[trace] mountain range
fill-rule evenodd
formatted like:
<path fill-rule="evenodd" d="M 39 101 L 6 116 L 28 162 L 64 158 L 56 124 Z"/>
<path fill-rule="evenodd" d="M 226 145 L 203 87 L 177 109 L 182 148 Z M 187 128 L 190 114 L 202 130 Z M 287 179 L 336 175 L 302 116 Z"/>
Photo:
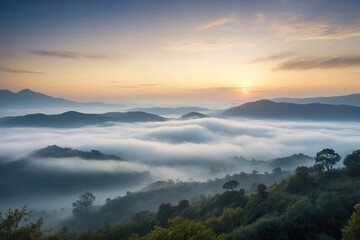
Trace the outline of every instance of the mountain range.
<path fill-rule="evenodd" d="M 114 107 L 119 105 L 99 102 L 95 102 L 83 103 L 69 100 L 61 98 L 52 97 L 42 93 L 35 92 L 29 89 L 25 89 L 15 93 L 8 90 L 0 90 L 0 109 L 18 109 L 37 108 L 41 108 L 64 107 L 103 107 L 108 106 L 108 107 L 112 106 Z"/>
<path fill-rule="evenodd" d="M 344 121 L 360 121 L 360 108 L 354 105 L 360 105 L 360 94 L 352 94 L 354 95 L 321 98 L 287 99 L 262 100 L 246 103 L 229 109 L 217 115 L 219 117 L 239 117 L 265 119 L 301 120 Z M 138 108 L 149 111 L 110 112 L 99 114 L 70 111 L 59 114 L 55 114 L 51 115 L 39 113 L 25 115 L 21 116 L 7 117 L 0 118 L 0 127 L 11 127 L 15 126 L 24 127 L 80 127 L 90 125 L 101 124 L 107 122 L 137 122 L 164 121 L 169 119 L 153 113 L 156 112 L 161 112 L 165 114 L 176 114 L 183 113 L 180 119 L 202 118 L 208 116 L 200 112 L 205 112 L 211 109 L 195 107 L 181 107 L 177 108 Z M 49 107 L 49 106 L 56 107 L 100 106 L 110 106 L 105 103 L 80 103 L 61 98 L 56 98 L 26 89 L 16 93 L 5 90 L 0 90 L 0 109 L 17 109 Z M 317 103 L 311 103 L 303 104 L 306 102 L 325 102 L 333 104 Z M 353 105 L 338 105 L 341 103 L 347 103 Z M 291 101 L 300 103 L 291 103 Z"/>
<path fill-rule="evenodd" d="M 262 119 L 300 120 L 342 121 L 360 121 L 360 107 L 349 106 L 345 105 L 311 104 L 278 103 L 268 100 L 260 100 L 253 102 L 249 102 L 236 107 L 231 108 L 223 112 L 219 117 L 236 117 Z M 158 122 L 170 120 L 158 115 L 142 112 L 111 112 L 100 114 L 94 114 L 82 113 L 74 111 L 69 111 L 61 114 L 48 115 L 39 113 L 20 116 L 0 118 L 0 127 L 45 127 L 68 128 L 80 127 L 90 125 L 102 124 L 108 122 L 121 122 L 125 123 L 142 122 Z M 208 116 L 194 111 L 179 118 L 184 120 L 196 118 L 202 118 Z"/>
<path fill-rule="evenodd" d="M 339 105 L 348 105 L 360 107 L 360 94 L 353 94 L 349 95 L 339 96 L 324 97 L 304 98 L 279 98 L 271 99 L 275 102 L 280 102 L 295 103 L 299 104 L 318 103 L 324 104 Z"/>
<path fill-rule="evenodd" d="M 126 123 L 133 122 L 145 122 L 160 121 L 164 121 L 167 119 L 160 116 L 143 112 L 112 112 L 101 114 L 92 114 L 82 113 L 73 111 L 69 111 L 64 113 L 60 114 L 49 115 L 37 113 L 38 114 L 30 114 L 22 116 L 8 117 L 0 118 L 0 126 L 5 127 L 57 127 L 62 128 L 81 127 L 83 126 L 101 124 L 107 122 L 122 122 Z"/>
<path fill-rule="evenodd" d="M 260 100 L 253 102 L 249 102 L 236 107 L 231 108 L 222 113 L 223 116 L 236 117 L 245 117 L 263 119 L 279 119 L 290 120 L 294 119 L 305 120 L 310 120 L 337 121 L 339 120 L 360 121 L 360 107 L 344 105 L 334 105 L 313 103 L 309 104 L 280 103 L 279 103 L 268 100 Z"/>
<path fill-rule="evenodd" d="M 59 107 L 113 107 L 122 106 L 119 104 L 114 104 L 98 102 L 90 102 L 84 103 L 61 98 L 54 97 L 28 89 L 24 89 L 16 93 L 8 90 L 0 90 L 0 109 L 19 109 L 36 108 Z M 324 97 L 302 98 L 276 98 L 271 100 L 275 102 L 282 102 L 302 104 L 315 103 L 338 105 L 348 105 L 360 107 L 360 94 L 350 94 L 352 95 Z M 192 112 L 198 112 L 205 113 L 212 110 L 207 108 L 197 107 L 178 107 L 174 108 L 168 107 L 152 107 L 148 108 L 133 108 L 128 111 L 141 111 L 159 115 L 183 115 Z"/>
<path fill-rule="evenodd" d="M 191 112 L 208 112 L 212 110 L 210 109 L 199 107 L 173 107 L 175 108 L 167 107 L 153 107 L 151 108 L 132 108 L 128 110 L 133 111 L 141 111 L 154 114 L 166 116 L 174 116 L 183 115 L 187 114 Z"/>

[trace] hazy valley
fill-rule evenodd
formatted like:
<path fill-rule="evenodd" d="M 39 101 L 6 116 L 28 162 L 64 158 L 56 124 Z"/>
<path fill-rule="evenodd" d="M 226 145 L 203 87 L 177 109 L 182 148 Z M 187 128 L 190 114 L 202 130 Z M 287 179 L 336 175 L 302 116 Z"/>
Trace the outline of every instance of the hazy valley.
<path fill-rule="evenodd" d="M 157 0 L 88 0 L 84 1 L 2 0 L 0 4 L 0 240 L 360 240 L 360 0 L 253 0 L 183 0 L 179 1 Z"/>

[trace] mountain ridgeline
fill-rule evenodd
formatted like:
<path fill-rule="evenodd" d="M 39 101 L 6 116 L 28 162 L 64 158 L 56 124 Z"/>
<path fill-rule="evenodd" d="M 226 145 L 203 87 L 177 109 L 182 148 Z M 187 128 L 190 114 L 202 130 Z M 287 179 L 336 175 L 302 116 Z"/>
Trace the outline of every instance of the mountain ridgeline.
<path fill-rule="evenodd" d="M 22 116 L 8 117 L 0 118 L 0 126 L 5 127 L 61 127 L 65 128 L 78 127 L 100 124 L 108 122 L 121 122 L 125 123 L 138 122 L 153 122 L 164 121 L 167 119 L 160 116 L 143 112 L 112 112 L 101 114 L 92 114 L 82 113 L 74 111 L 70 111 L 60 114 L 49 115 L 43 114 L 30 114 Z"/>
<path fill-rule="evenodd" d="M 93 160 L 123 160 L 122 158 L 117 156 L 113 155 L 104 154 L 99 151 L 94 149 L 89 152 L 77 150 L 76 149 L 66 148 L 60 147 L 56 145 L 51 145 L 53 146 L 48 146 L 42 149 L 34 151 L 32 154 L 33 157 L 48 158 L 69 158 L 76 157 L 84 159 Z"/>
<path fill-rule="evenodd" d="M 205 112 L 210 111 L 210 109 L 199 107 L 177 107 L 173 108 L 169 107 L 151 107 L 149 108 L 133 108 L 129 110 L 134 111 L 141 111 L 158 115 L 168 116 L 169 115 L 174 116 L 183 115 L 187 114 L 191 112 Z"/>
<path fill-rule="evenodd" d="M 276 158 L 276 159 L 265 160 L 261 161 L 253 159 L 252 160 L 248 160 L 245 158 L 240 156 L 236 156 L 231 159 L 242 166 L 242 168 L 247 169 L 259 170 L 261 169 L 272 170 L 270 169 L 280 168 L 284 170 L 293 170 L 297 168 L 299 166 L 310 166 L 314 163 L 314 158 L 304 154 L 300 153 L 298 154 L 294 154 L 290 156 Z"/>
<path fill-rule="evenodd" d="M 57 108 L 68 107 L 96 107 L 113 106 L 117 106 L 113 104 L 108 104 L 99 102 L 95 102 L 83 103 L 69 100 L 62 98 L 58 98 L 46 95 L 46 94 L 35 92 L 29 89 L 24 89 L 16 93 L 12 92 L 8 90 L 0 90 L 0 109 L 14 109 L 49 108 L 54 108 L 59 107 Z"/>
<path fill-rule="evenodd" d="M 349 106 L 345 105 L 333 105 L 313 103 L 309 104 L 280 103 L 279 103 L 268 100 L 260 100 L 258 101 L 245 103 L 237 107 L 231 108 L 222 113 L 223 116 L 232 117 L 242 117 L 262 119 L 273 119 L 296 120 L 311 120 L 334 121 L 360 121 L 360 107 Z"/>
<path fill-rule="evenodd" d="M 249 102 L 241 105 L 237 107 L 231 108 L 223 112 L 219 117 L 236 117 L 260 119 L 298 120 L 334 121 L 360 121 L 360 108 L 358 107 L 344 105 L 310 104 L 277 103 L 269 100 L 259 100 L 261 101 Z M 158 115 L 142 112 L 112 112 L 100 114 L 96 114 L 82 113 L 74 111 L 70 111 L 60 114 L 49 115 L 40 113 L 21 116 L 8 117 L 0 118 L 0 127 L 44 127 L 67 128 L 83 127 L 84 126 L 102 124 L 108 122 L 120 122 L 124 123 L 145 122 L 162 122 L 170 119 Z M 209 116 L 196 112 L 191 112 L 179 118 L 183 120 L 205 118 Z"/>
<path fill-rule="evenodd" d="M 322 104 L 339 105 L 348 105 L 360 107 L 360 94 L 349 94 L 351 95 L 339 96 L 324 97 L 304 98 L 276 98 L 272 100 L 276 102 L 281 102 L 294 103 L 301 104 L 318 103 Z"/>
<path fill-rule="evenodd" d="M 37 113 L 20 116 L 0 118 L 0 127 L 80 127 L 90 125 L 101 124 L 107 122 L 139 122 L 164 121 L 168 119 L 156 114 L 164 114 L 168 116 L 175 115 L 183 115 L 178 119 L 195 119 L 209 117 L 203 112 L 213 112 L 211 116 L 215 116 L 214 112 L 218 112 L 216 117 L 237 117 L 261 119 L 304 120 L 329 121 L 360 121 L 360 94 L 353 94 L 347 96 L 325 97 L 316 98 L 296 99 L 286 98 L 270 100 L 261 100 L 252 102 L 248 102 L 236 107 L 231 108 L 221 113 L 210 109 L 195 107 L 163 108 L 140 108 L 132 110 L 128 112 L 110 112 L 101 114 L 83 113 L 72 111 L 65 112 L 61 114 L 49 115 Z M 26 89 L 16 93 L 6 90 L 0 90 L 0 109 L 16 109 L 56 107 L 86 107 L 93 106 L 102 107 L 117 106 L 115 105 L 100 103 L 82 103 L 71 101 L 61 98 L 56 98 Z"/>

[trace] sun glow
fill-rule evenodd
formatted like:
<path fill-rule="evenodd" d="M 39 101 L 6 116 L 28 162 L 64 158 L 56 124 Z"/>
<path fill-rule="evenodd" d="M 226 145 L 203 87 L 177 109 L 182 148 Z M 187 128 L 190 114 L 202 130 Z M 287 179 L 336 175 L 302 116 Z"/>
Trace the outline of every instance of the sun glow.
<path fill-rule="evenodd" d="M 249 90 L 251 86 L 250 85 L 250 81 L 247 80 L 241 81 L 239 85 L 238 84 L 239 88 L 244 95 L 248 95 L 249 94 Z"/>
<path fill-rule="evenodd" d="M 242 88 L 242 93 L 246 95 L 248 94 L 248 89 L 244 88 Z"/>

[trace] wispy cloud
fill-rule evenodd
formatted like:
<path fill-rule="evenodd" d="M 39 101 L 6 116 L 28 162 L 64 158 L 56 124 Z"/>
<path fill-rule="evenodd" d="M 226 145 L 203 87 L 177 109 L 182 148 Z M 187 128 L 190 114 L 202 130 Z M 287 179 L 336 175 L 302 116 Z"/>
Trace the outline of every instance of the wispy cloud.
<path fill-rule="evenodd" d="M 83 53 L 78 52 L 66 51 L 53 51 L 39 50 L 38 50 L 30 52 L 32 53 L 39 56 L 48 57 L 60 58 L 71 59 L 83 59 L 102 60 L 114 60 L 118 57 L 114 55 L 101 54 Z"/>
<path fill-rule="evenodd" d="M 212 87 L 210 88 L 204 88 L 200 90 L 216 91 L 236 91 L 240 89 L 237 87 Z"/>
<path fill-rule="evenodd" d="M 344 22 L 334 19 L 330 20 L 324 19 L 309 19 L 304 16 L 288 13 L 280 15 L 280 18 L 267 18 L 265 22 L 269 25 L 270 28 L 278 32 L 278 34 L 288 41 L 299 40 L 316 40 L 339 39 L 343 39 L 360 36 L 360 23 L 359 19 L 352 22 Z M 286 19 L 284 22 L 284 17 Z"/>
<path fill-rule="evenodd" d="M 228 17 L 223 17 L 207 23 L 200 28 L 203 30 L 207 30 L 213 28 L 219 27 L 225 25 L 229 23 L 233 23 L 237 21 L 234 19 L 236 18 L 227 16 Z"/>
<path fill-rule="evenodd" d="M 318 68 L 320 69 L 341 68 L 345 68 L 349 67 L 360 66 L 360 56 L 339 56 L 341 57 L 326 58 L 304 59 L 300 58 L 296 59 L 294 59 L 281 63 L 277 68 L 276 66 L 275 70 L 301 70 L 314 69 Z"/>
<path fill-rule="evenodd" d="M 129 88 L 127 89 L 143 88 L 156 86 L 159 84 L 147 83 L 149 84 L 144 84 L 128 85 L 115 85 L 111 87 L 118 88 Z M 111 82 L 117 82 L 115 81 L 108 81 Z"/>
<path fill-rule="evenodd" d="M 275 54 L 269 56 L 258 58 L 251 61 L 253 63 L 261 63 L 274 61 L 281 60 L 291 57 L 294 54 L 287 52 L 283 53 Z"/>
<path fill-rule="evenodd" d="M 166 51 L 170 51 L 187 52 L 191 53 L 200 52 L 219 50 L 233 47 L 234 45 L 233 40 L 231 39 L 222 39 L 213 41 L 199 40 L 167 40 L 162 43 L 162 49 Z"/>
<path fill-rule="evenodd" d="M 14 68 L 4 67 L 0 67 L 0 71 L 3 72 L 17 74 L 39 74 L 44 75 L 44 73 L 42 72 L 34 71 L 23 69 Z"/>
<path fill-rule="evenodd" d="M 157 86 L 158 84 L 149 83 L 147 84 L 139 84 L 138 86 L 148 87 Z"/>
<path fill-rule="evenodd" d="M 124 85 L 114 85 L 111 87 L 117 88 L 132 89 L 139 88 L 139 86 L 134 86 L 128 85 L 130 86 Z"/>

